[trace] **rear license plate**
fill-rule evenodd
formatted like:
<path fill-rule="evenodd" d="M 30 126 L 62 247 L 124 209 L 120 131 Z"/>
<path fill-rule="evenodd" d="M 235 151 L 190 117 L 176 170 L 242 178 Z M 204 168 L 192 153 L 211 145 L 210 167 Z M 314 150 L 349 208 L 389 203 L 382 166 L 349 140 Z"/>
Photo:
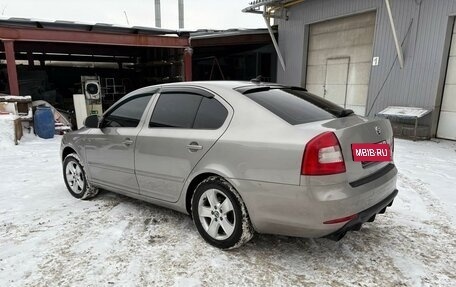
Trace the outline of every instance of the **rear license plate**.
<path fill-rule="evenodd" d="M 391 151 L 390 145 L 386 143 L 382 142 L 383 143 L 376 143 L 372 144 L 366 143 L 356 144 L 352 144 L 352 154 L 354 162 L 388 162 L 392 160 Z"/>

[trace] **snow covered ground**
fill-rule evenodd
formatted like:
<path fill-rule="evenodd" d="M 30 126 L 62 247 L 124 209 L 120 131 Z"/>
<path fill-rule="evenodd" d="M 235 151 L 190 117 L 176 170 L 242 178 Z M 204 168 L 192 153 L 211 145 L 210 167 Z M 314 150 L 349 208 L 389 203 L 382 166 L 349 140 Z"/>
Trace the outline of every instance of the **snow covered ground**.
<path fill-rule="evenodd" d="M 27 135 L 19 146 L 0 144 L 0 286 L 223 286 L 294 286 L 456 286 L 456 142 L 415 142 L 396 140 L 396 162 L 400 171 L 398 188 L 400 192 L 392 208 L 373 223 L 366 224 L 361 231 L 349 233 L 341 242 L 259 235 L 242 248 L 232 251 L 221 251 L 208 245 L 200 238 L 189 217 L 163 208 L 107 192 L 90 201 L 76 200 L 68 193 L 62 179 L 59 152 L 60 137 L 50 140 L 42 140 Z"/>

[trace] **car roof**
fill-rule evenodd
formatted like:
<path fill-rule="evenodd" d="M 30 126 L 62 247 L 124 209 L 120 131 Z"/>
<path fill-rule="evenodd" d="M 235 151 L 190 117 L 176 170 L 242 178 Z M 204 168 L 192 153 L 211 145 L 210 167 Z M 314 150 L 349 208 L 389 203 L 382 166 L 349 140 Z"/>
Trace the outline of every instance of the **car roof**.
<path fill-rule="evenodd" d="M 274 83 L 265 82 L 247 81 L 193 81 L 191 82 L 177 82 L 165 84 L 161 85 L 164 87 L 169 86 L 198 86 L 203 87 L 212 86 L 216 86 L 221 88 L 237 90 L 238 91 L 247 90 L 251 88 L 255 88 L 265 86 L 274 86 L 281 87 L 282 85 Z"/>

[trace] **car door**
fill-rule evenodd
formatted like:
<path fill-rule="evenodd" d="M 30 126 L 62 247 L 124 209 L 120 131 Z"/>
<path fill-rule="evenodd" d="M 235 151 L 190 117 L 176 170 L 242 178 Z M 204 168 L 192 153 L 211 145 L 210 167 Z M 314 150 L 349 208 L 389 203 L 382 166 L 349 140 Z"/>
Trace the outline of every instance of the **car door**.
<path fill-rule="evenodd" d="M 221 98 L 205 90 L 195 88 L 163 89 L 156 102 L 150 117 L 149 125 L 141 130 L 138 136 L 135 153 L 135 168 L 140 190 L 140 194 L 169 202 L 174 202 L 178 200 L 185 181 L 196 164 L 213 145 L 226 129 L 233 112 L 231 107 Z"/>
<path fill-rule="evenodd" d="M 111 189 L 120 190 L 136 193 L 140 191 L 134 171 L 134 149 L 137 136 L 145 120 L 145 111 L 152 97 L 152 93 L 146 93 L 132 96 L 119 103 L 105 114 L 100 124 L 100 128 L 93 130 L 87 142 L 85 149 L 87 160 L 89 170 L 94 184 Z"/>

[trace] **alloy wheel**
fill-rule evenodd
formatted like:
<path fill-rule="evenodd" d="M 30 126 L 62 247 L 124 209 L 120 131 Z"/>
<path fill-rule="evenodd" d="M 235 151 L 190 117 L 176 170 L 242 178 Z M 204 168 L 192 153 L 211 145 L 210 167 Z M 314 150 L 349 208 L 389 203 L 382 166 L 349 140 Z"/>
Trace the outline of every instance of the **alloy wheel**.
<path fill-rule="evenodd" d="M 67 182 L 71 189 L 75 194 L 80 194 L 83 192 L 84 188 L 84 184 L 85 184 L 83 172 L 81 168 L 78 163 L 72 160 L 73 161 L 69 161 L 67 165 L 65 170 L 65 174 Z"/>
<path fill-rule="evenodd" d="M 208 235 L 217 240 L 224 240 L 230 237 L 234 232 L 236 221 L 233 205 L 230 199 L 221 191 L 217 189 L 208 189 L 201 196 L 198 203 L 198 214 L 202 226 Z"/>

